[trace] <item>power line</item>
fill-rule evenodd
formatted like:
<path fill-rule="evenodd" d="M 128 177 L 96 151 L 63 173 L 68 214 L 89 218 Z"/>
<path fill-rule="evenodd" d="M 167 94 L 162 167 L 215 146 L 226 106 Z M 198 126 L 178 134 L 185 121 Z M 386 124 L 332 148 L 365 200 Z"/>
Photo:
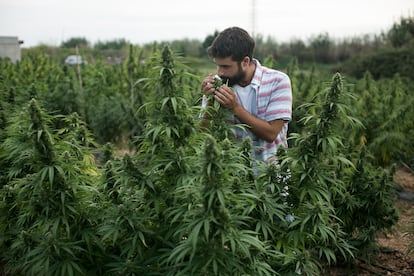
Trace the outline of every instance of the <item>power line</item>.
<path fill-rule="evenodd" d="M 253 37 L 255 36 L 256 28 L 256 0 L 251 0 L 251 36 Z"/>

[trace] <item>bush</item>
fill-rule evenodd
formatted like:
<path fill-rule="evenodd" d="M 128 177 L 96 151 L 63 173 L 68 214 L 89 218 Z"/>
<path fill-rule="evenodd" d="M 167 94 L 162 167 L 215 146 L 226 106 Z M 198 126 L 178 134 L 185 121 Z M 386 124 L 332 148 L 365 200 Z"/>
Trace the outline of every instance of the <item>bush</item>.
<path fill-rule="evenodd" d="M 404 77 L 414 80 L 414 51 L 411 49 L 400 49 L 396 50 L 392 49 L 390 50 L 386 50 L 366 56 L 356 56 L 343 65 L 343 72 L 352 76 L 358 79 L 362 78 L 367 70 L 371 73 L 374 79 L 387 78 L 391 78 L 397 73 Z"/>

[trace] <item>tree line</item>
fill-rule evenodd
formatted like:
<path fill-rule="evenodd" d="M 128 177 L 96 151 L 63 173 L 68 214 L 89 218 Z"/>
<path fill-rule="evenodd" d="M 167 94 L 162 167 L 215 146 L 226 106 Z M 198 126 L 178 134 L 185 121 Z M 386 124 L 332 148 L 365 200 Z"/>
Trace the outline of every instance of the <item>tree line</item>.
<path fill-rule="evenodd" d="M 402 77 L 414 78 L 414 16 L 407 17 L 401 17 L 399 21 L 395 22 L 390 29 L 379 34 L 369 34 L 339 39 L 334 39 L 327 33 L 320 33 L 310 38 L 306 41 L 299 38 L 295 38 L 288 42 L 279 42 L 273 37 L 264 37 L 259 34 L 255 38 L 256 44 L 255 56 L 261 60 L 270 57 L 281 67 L 285 67 L 293 57 L 303 66 L 308 66 L 312 64 L 322 64 L 327 65 L 330 73 L 337 71 L 352 77 L 361 78 L 366 71 L 370 71 L 374 78 L 391 77 L 398 71 Z M 23 54 L 33 52 L 37 48 L 63 60 L 63 56 L 73 52 L 76 47 L 80 48 L 82 53 L 92 62 L 98 59 L 115 56 L 124 59 L 127 55 L 130 42 L 123 38 L 106 41 L 99 41 L 93 44 L 84 37 L 73 37 L 61 43 L 57 50 L 46 45 L 42 45 L 25 50 Z M 151 54 L 154 44 L 169 44 L 173 51 L 187 58 L 192 58 L 191 62 L 197 62 L 193 59 L 203 59 L 207 58 L 206 49 L 218 33 L 217 31 L 209 35 L 202 41 L 195 39 L 187 39 L 168 41 L 162 41 L 133 46 L 143 49 L 143 57 L 147 57 Z"/>

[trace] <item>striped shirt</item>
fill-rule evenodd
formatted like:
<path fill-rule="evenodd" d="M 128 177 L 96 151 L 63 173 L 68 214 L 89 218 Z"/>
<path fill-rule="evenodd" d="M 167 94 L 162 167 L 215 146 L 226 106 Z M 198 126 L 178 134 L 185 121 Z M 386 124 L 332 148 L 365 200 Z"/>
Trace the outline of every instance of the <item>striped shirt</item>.
<path fill-rule="evenodd" d="M 262 66 L 257 59 L 252 59 L 256 64 L 256 70 L 250 85 L 251 89 L 251 93 L 254 93 L 253 101 L 249 104 L 252 106 L 243 106 L 248 101 L 240 102 L 240 95 L 238 100 L 242 106 L 253 115 L 268 122 L 278 119 L 284 120 L 285 122 L 281 130 L 274 141 L 270 143 L 262 139 L 256 137 L 247 127 L 245 131 L 241 131 L 236 127 L 236 134 L 238 139 L 243 139 L 248 136 L 251 138 L 252 142 L 253 153 L 256 160 L 267 162 L 271 162 L 275 160 L 278 146 L 288 147 L 287 141 L 288 123 L 291 119 L 292 113 L 292 95 L 291 84 L 289 76 L 282 72 Z M 237 118 L 233 116 L 232 124 L 240 124 Z M 232 87 L 237 92 L 237 85 Z"/>

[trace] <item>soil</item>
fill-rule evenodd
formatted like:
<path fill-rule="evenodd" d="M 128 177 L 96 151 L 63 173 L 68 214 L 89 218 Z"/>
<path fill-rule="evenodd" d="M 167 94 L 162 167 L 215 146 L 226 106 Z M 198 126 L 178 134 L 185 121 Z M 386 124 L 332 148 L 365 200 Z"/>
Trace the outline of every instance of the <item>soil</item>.
<path fill-rule="evenodd" d="M 374 256 L 369 264 L 359 260 L 355 261 L 355 265 L 351 268 L 335 267 L 326 268 L 323 275 L 327 276 L 372 275 L 403 275 L 410 276 L 414 275 L 414 185 L 414 173 L 405 167 L 397 171 L 394 180 L 401 189 L 400 194 L 396 203 L 396 207 L 399 211 L 399 221 L 394 227 L 392 233 L 378 237 L 377 240 L 381 250 Z M 411 248 L 413 252 L 408 251 Z"/>

